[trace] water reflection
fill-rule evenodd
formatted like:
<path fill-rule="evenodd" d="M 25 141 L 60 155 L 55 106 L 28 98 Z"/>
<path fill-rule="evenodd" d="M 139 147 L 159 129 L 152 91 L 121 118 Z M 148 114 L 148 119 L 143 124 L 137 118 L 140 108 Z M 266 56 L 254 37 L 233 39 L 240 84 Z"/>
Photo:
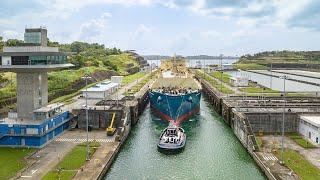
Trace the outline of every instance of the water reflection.
<path fill-rule="evenodd" d="M 182 124 L 187 134 L 187 143 L 183 153 L 168 156 L 157 151 L 157 142 L 162 130 L 167 127 L 169 122 L 161 121 L 151 114 L 149 106 L 140 117 L 140 120 L 132 130 L 130 135 L 121 150 L 106 176 L 106 179 L 244 179 L 253 180 L 266 179 L 259 170 L 255 163 L 244 148 L 236 138 L 230 127 L 228 127 L 208 103 L 206 99 L 202 97 L 200 106 L 201 106 L 200 115 L 193 118 L 189 121 Z"/>

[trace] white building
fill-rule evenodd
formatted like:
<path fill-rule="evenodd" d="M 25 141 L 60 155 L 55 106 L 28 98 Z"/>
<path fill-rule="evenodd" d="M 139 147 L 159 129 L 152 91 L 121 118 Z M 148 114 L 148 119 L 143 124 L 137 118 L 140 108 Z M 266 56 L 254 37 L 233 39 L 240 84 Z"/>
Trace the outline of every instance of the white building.
<path fill-rule="evenodd" d="M 150 65 L 152 66 L 149 65 L 141 67 L 140 68 L 140 72 L 147 73 L 149 73 L 153 70 L 157 68 L 157 66 L 154 62 L 153 64 Z"/>
<path fill-rule="evenodd" d="M 233 64 L 222 64 L 222 67 L 219 66 L 220 69 L 225 70 L 233 70 Z"/>
<path fill-rule="evenodd" d="M 304 136 L 312 142 L 318 144 L 320 144 L 320 115 L 302 115 L 300 116 L 299 127 L 299 133 Z"/>
<path fill-rule="evenodd" d="M 120 84 L 119 83 L 115 83 L 110 81 L 107 81 L 97 84 L 94 86 L 84 90 L 82 90 L 83 96 L 84 97 L 86 97 L 90 99 L 104 99 L 109 96 L 115 93 L 117 90 Z"/>
<path fill-rule="evenodd" d="M 205 72 L 212 73 L 216 71 L 219 70 L 218 67 L 218 65 L 209 65 L 205 67 L 207 68 L 205 70 L 207 71 Z"/>
<path fill-rule="evenodd" d="M 111 81 L 112 83 L 116 83 L 121 84 L 123 77 L 124 76 L 111 76 Z"/>
<path fill-rule="evenodd" d="M 239 87 L 248 86 L 249 82 L 249 81 L 248 77 L 239 76 L 237 77 L 232 77 L 230 78 L 230 82 L 235 86 L 241 86 Z"/>

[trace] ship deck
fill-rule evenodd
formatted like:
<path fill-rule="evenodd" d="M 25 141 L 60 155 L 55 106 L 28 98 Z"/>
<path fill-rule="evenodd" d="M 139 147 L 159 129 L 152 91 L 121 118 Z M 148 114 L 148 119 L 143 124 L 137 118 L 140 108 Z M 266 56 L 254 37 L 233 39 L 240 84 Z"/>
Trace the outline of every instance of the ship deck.
<path fill-rule="evenodd" d="M 172 78 L 159 78 L 153 83 L 152 88 L 153 89 L 160 89 L 164 87 L 177 88 L 183 88 L 187 89 L 190 88 L 193 90 L 197 90 L 201 88 L 201 87 L 198 82 L 194 79 L 190 77 L 186 78 L 174 77 Z"/>

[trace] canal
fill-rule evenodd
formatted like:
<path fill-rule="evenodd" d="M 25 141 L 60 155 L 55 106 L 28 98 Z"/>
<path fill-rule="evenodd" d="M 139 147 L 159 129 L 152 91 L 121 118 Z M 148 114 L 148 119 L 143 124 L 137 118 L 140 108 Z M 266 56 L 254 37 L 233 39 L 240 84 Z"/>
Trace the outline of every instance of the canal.
<path fill-rule="evenodd" d="M 214 111 L 204 97 L 201 101 L 201 110 L 200 115 L 186 122 L 182 125 L 187 134 L 187 143 L 185 149 L 182 153 L 174 155 L 166 155 L 157 151 L 157 141 L 162 131 L 168 124 L 161 121 L 149 113 L 151 108 L 147 107 L 136 126 L 132 130 L 130 135 L 122 148 L 115 161 L 106 175 L 105 179 L 245 179 L 247 180 L 252 179 L 257 180 L 262 179 L 266 179 L 263 174 L 256 165 L 254 161 L 237 139 L 230 128 L 226 125 L 220 116 Z"/>

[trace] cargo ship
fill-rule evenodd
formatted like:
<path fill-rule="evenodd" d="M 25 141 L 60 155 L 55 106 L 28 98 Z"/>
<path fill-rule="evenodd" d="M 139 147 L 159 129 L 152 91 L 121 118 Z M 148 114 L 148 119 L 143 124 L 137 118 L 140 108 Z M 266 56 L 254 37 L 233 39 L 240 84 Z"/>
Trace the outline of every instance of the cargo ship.
<path fill-rule="evenodd" d="M 149 93 L 150 101 L 150 105 L 152 110 L 154 114 L 164 120 L 166 120 L 178 126 L 184 121 L 189 119 L 192 116 L 199 113 L 200 109 L 201 87 L 200 83 L 189 72 L 186 66 L 186 61 L 181 58 L 175 58 L 164 61 L 161 65 L 157 75 L 158 77 L 156 81 L 152 84 Z"/>

